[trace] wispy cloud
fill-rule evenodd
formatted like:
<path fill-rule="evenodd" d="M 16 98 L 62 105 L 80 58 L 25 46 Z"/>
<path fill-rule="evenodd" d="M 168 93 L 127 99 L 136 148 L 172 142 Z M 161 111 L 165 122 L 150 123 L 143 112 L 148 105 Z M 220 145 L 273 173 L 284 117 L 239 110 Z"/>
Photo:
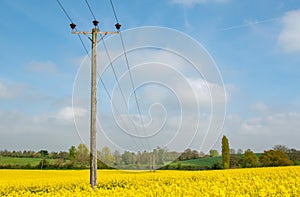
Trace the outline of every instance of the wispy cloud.
<path fill-rule="evenodd" d="M 227 133 L 234 147 L 237 148 L 247 149 L 249 148 L 255 151 L 261 151 L 265 149 L 270 148 L 277 144 L 284 144 L 289 146 L 293 148 L 300 148 L 298 140 L 300 136 L 299 135 L 299 131 L 300 123 L 299 125 L 300 112 L 290 112 L 286 111 L 284 112 L 275 112 L 266 114 L 262 113 L 261 115 L 248 118 L 244 118 L 238 115 L 231 114 L 227 116 L 225 126 L 225 133 Z M 253 105 L 260 110 L 265 110 L 268 106 L 261 103 Z M 284 135 L 282 134 L 284 131 Z"/>
<path fill-rule="evenodd" d="M 230 1 L 228 0 L 171 0 L 172 3 L 181 4 L 187 6 L 193 6 L 197 4 L 210 3 L 226 3 Z"/>
<path fill-rule="evenodd" d="M 42 62 L 40 61 L 32 61 L 32 62 L 28 64 L 28 69 L 31 71 L 39 73 L 43 73 L 58 74 L 59 72 L 58 68 L 57 67 L 53 62 L 49 61 Z"/>
<path fill-rule="evenodd" d="M 54 112 L 30 114 L 25 113 L 18 111 L 4 111 L 0 110 L 0 149 L 22 150 L 25 149 L 39 150 L 44 148 L 57 151 L 60 150 L 67 150 L 71 145 L 75 145 L 80 143 L 76 129 L 74 126 L 73 117 L 73 111 L 78 116 L 83 116 L 86 114 L 86 110 L 81 108 L 74 108 L 73 110 L 71 106 L 66 106 L 59 109 Z"/>
<path fill-rule="evenodd" d="M 300 52 L 300 22 L 299 24 L 300 18 L 300 10 L 295 10 L 287 12 L 283 17 L 282 20 L 283 27 L 279 35 L 278 40 L 279 43 L 283 50 L 287 52 Z"/>
<path fill-rule="evenodd" d="M 6 82 L 0 80 L 0 99 L 12 99 L 16 98 L 21 95 L 25 87 L 25 86 L 17 84 L 6 83 Z"/>
<path fill-rule="evenodd" d="M 273 22 L 278 20 L 281 18 L 279 17 L 273 17 L 275 18 L 271 18 L 263 20 L 245 20 L 243 24 L 235 25 L 227 27 L 221 28 L 217 31 L 226 31 L 238 29 L 242 28 L 253 27 L 256 25 L 260 24 Z"/>
<path fill-rule="evenodd" d="M 254 103 L 251 107 L 251 109 L 255 111 L 260 113 L 265 114 L 269 113 L 271 110 L 269 106 L 262 102 L 256 102 L 258 103 Z"/>
<path fill-rule="evenodd" d="M 75 113 L 77 117 L 80 118 L 86 116 L 87 116 L 88 112 L 86 109 L 77 107 L 71 108 L 73 107 L 67 106 L 65 107 L 64 107 L 57 112 L 54 117 L 59 120 L 64 121 L 73 121 L 74 119 L 74 118 Z"/>

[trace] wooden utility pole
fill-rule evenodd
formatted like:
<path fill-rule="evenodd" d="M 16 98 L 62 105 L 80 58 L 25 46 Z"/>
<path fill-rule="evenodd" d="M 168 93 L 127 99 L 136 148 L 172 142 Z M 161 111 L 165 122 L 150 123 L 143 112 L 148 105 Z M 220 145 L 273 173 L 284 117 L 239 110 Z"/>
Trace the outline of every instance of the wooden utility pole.
<path fill-rule="evenodd" d="M 155 172 L 155 148 L 153 151 L 153 156 L 152 163 L 153 161 L 152 167 L 152 171 Z"/>
<path fill-rule="evenodd" d="M 96 72 L 97 66 L 96 60 L 97 56 L 97 39 L 98 27 L 97 29 L 96 27 L 92 29 L 92 48 L 91 69 L 91 107 L 90 138 L 90 183 L 93 189 L 97 182 L 97 157 L 96 136 L 96 125 L 97 105 L 97 99 L 96 95 L 97 89 L 96 90 L 97 80 L 97 74 L 96 76 L 97 70 Z"/>
<path fill-rule="evenodd" d="M 114 32 L 100 32 L 98 28 L 98 21 L 94 19 L 93 23 L 95 27 L 92 30 L 92 32 L 84 32 L 72 31 L 73 34 L 83 34 L 87 35 L 91 34 L 93 38 L 89 38 L 92 42 L 92 46 L 91 67 L 91 105 L 90 126 L 90 183 L 92 188 L 95 189 L 94 188 L 97 184 L 97 150 L 96 135 L 97 131 L 96 127 L 97 107 L 97 43 L 101 40 L 97 41 L 97 35 L 100 34 L 105 34 L 103 35 L 112 34 L 118 34 L 119 32 L 120 31 Z M 75 29 L 76 25 L 73 23 L 70 25 L 73 31 Z M 118 30 L 120 29 L 121 25 L 117 23 L 116 25 L 115 25 Z"/>
<path fill-rule="evenodd" d="M 149 170 L 151 173 L 152 163 L 152 154 L 149 150 Z"/>

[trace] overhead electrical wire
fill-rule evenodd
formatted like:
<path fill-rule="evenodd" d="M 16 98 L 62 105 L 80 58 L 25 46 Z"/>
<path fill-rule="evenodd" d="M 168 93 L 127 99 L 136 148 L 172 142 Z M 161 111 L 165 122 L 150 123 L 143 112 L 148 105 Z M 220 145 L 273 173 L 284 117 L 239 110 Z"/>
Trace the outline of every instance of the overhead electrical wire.
<path fill-rule="evenodd" d="M 121 114 L 118 109 L 112 101 L 112 97 L 108 90 L 108 89 L 105 84 L 101 76 L 97 70 L 96 74 L 97 73 L 99 80 L 101 83 L 108 97 L 114 108 L 119 116 L 121 121 L 122 121 L 123 125 L 125 126 L 126 124 Z M 139 146 L 135 140 L 134 139 L 133 137 L 133 141 L 136 146 L 139 147 Z M 105 35 L 103 36 L 102 36 L 100 40 L 101 40 L 105 41 L 104 40 Z M 87 56 L 88 54 L 90 61 L 91 59 L 91 58 L 87 52 Z"/>
<path fill-rule="evenodd" d="M 88 8 L 90 11 L 94 19 L 95 21 L 96 19 L 96 18 L 91 8 L 89 2 L 88 4 L 88 0 L 85 0 L 86 3 Z"/>
<path fill-rule="evenodd" d="M 107 57 L 108 57 L 110 64 L 111 67 L 113 71 L 114 76 L 118 86 L 124 102 L 126 106 L 127 109 L 129 109 L 123 92 L 118 79 L 116 72 L 114 68 L 109 54 L 104 40 L 104 39 L 105 34 L 101 39 L 105 49 Z M 85 0 L 85 4 L 86 3 L 89 10 L 95 21 L 96 21 L 96 18 L 90 5 L 88 2 L 88 0 Z M 132 123 L 134 127 L 135 132 L 138 133 L 137 130 L 137 129 L 134 123 Z M 100 75 L 98 73 L 98 75 L 100 79 L 102 84 L 105 85 L 102 80 Z M 112 99 L 108 91 L 106 91 L 111 101 L 112 103 Z M 134 137 L 130 135 L 134 142 L 136 143 Z M 141 140 L 141 143 L 144 149 L 145 149 L 145 147 Z M 120 117 L 122 117 L 120 113 L 119 112 Z M 114 107 L 117 109 L 115 106 Z M 116 18 L 116 15 L 115 16 Z"/>
<path fill-rule="evenodd" d="M 112 97 L 107 88 L 104 82 L 103 81 L 103 80 L 98 71 L 97 70 L 97 74 L 102 85 L 106 93 L 109 98 L 109 99 L 113 106 L 120 118 L 124 126 L 126 125 L 126 124 L 121 114 L 118 109 L 112 101 Z M 139 146 L 133 137 L 131 135 L 131 137 L 133 140 L 134 143 L 138 148 Z M 102 37 L 103 41 L 105 40 Z"/>
<path fill-rule="evenodd" d="M 113 12 L 116 22 L 119 23 L 118 18 L 116 14 L 116 13 L 113 2 L 111 1 L 113 0 L 110 0 L 110 2 Z"/>
<path fill-rule="evenodd" d="M 80 35 L 81 34 L 77 34 L 79 39 L 80 39 L 80 41 L 83 47 L 89 58 L 91 58 L 89 53 L 88 52 L 88 51 Z M 77 31 L 77 30 L 76 29 L 76 31 Z"/>
<path fill-rule="evenodd" d="M 124 120 L 121 114 L 117 109 L 117 108 L 112 101 L 112 98 L 107 88 L 100 75 L 98 71 L 97 70 L 97 74 L 102 85 L 105 91 L 117 113 L 120 117 L 124 125 L 126 125 Z M 125 104 L 126 104 L 127 108 L 129 108 L 128 107 L 124 94 L 122 90 L 117 76 L 115 70 L 113 66 L 106 46 L 104 42 L 106 54 L 107 54 L 110 61 L 110 63 L 112 70 L 113 70 L 116 81 L 117 82 Z M 70 16 L 59 0 L 57 0 L 58 3 L 69 20 L 70 20 L 71 24 L 73 24 L 73 22 Z M 84 49 L 89 58 L 91 59 L 90 55 L 88 52 L 87 48 L 84 43 L 80 35 L 78 34 L 77 34 Z M 96 19 L 95 15 L 93 12 L 90 5 L 87 0 L 85 0 L 85 4 L 86 3 L 89 10 L 94 19 L 95 21 Z M 136 143 L 134 138 L 130 135 L 134 142 L 137 147 L 138 147 L 137 143 Z M 132 123 L 136 132 L 137 134 L 137 130 L 135 124 Z M 102 40 L 103 43 L 105 34 L 104 36 L 102 36 L 100 40 Z M 142 145 L 145 150 L 145 147 L 143 143 L 141 142 Z M 77 31 L 77 30 L 75 27 L 74 29 Z"/>
<path fill-rule="evenodd" d="M 64 13 L 71 23 L 72 24 L 74 24 L 70 16 L 65 9 L 59 0 L 57 0 L 57 2 Z M 88 56 L 90 57 L 90 56 L 86 47 L 82 39 L 80 34 L 77 34 L 78 37 L 81 43 L 81 44 L 83 47 Z M 77 32 L 76 26 L 75 29 Z"/>
<path fill-rule="evenodd" d="M 121 40 L 122 47 L 124 54 L 127 67 L 130 76 L 130 80 L 134 95 L 135 101 L 138 111 L 139 117 L 141 121 L 143 130 L 145 135 L 146 135 L 145 126 L 141 111 L 140 106 L 138 102 L 136 91 L 135 89 L 133 77 L 131 72 L 127 55 L 123 38 L 120 29 L 119 31 L 120 26 L 112 0 L 110 0 L 110 3 L 112 7 L 114 15 L 115 18 L 117 23 L 116 26 L 119 32 Z M 106 54 L 110 62 L 110 65 L 112 69 L 121 94 L 125 104 L 128 110 L 128 105 L 118 79 L 116 72 L 112 63 L 111 59 L 104 41 L 103 37 L 100 39 L 102 39 Z M 71 23 L 71 25 L 74 25 L 74 28 L 77 32 L 76 26 L 73 22 L 70 16 L 62 4 L 59 0 L 57 0 L 57 2 L 64 13 Z M 97 74 L 102 85 L 111 102 L 112 102 L 112 98 L 108 90 L 99 73 L 97 71 Z M 78 34 L 77 34 L 79 39 L 80 39 L 81 44 L 89 58 L 91 59 L 90 55 L 80 35 Z M 96 22 L 96 18 L 89 3 L 88 4 L 88 0 L 84 0 L 87 5 L 88 9 Z M 113 106 L 120 117 L 122 122 L 125 123 L 121 114 L 117 109 L 117 107 L 112 103 Z M 136 146 L 138 146 L 134 137 L 130 135 L 133 139 L 134 142 Z M 132 123 L 136 132 L 137 134 L 137 129 L 134 123 Z M 148 148 L 150 148 L 149 143 L 147 138 L 146 137 Z M 146 148 L 142 142 L 141 140 L 141 143 L 144 149 Z"/>
<path fill-rule="evenodd" d="M 138 101 L 135 87 L 133 78 L 129 64 L 129 59 L 128 61 L 127 53 L 125 47 L 124 40 L 122 34 L 122 33 L 119 29 L 119 33 L 121 42 L 124 55 L 126 63 L 127 68 L 129 73 L 131 85 L 132 87 L 135 99 L 135 101 L 138 111 L 139 117 L 141 121 L 144 134 L 146 136 L 146 133 L 145 126 L 141 111 L 140 106 Z M 112 0 L 110 0 L 110 2 L 113 12 L 115 19 L 117 23 L 118 25 L 119 23 L 115 8 L 113 3 Z M 146 140 L 149 150 L 150 148 L 149 142 L 147 137 L 146 138 Z M 151 151 L 150 149 L 149 151 Z"/>
<path fill-rule="evenodd" d="M 72 24 L 73 22 L 71 18 L 64 8 L 60 1 L 58 0 L 57 1 L 57 2 L 62 10 L 70 21 Z"/>
<path fill-rule="evenodd" d="M 122 34 L 120 32 L 121 43 L 122 41 L 122 47 L 124 52 L 124 56 L 125 58 L 128 71 L 130 79 L 131 84 L 133 91 L 135 99 L 136 106 L 137 106 L 139 117 L 141 120 L 142 126 L 144 133 L 144 135 L 146 135 L 145 126 L 143 118 L 141 112 L 139 103 L 137 98 L 136 89 L 135 87 L 133 78 L 132 73 L 130 68 L 128 59 L 126 51 L 124 42 Z M 149 143 L 147 139 L 147 141 L 149 147 Z"/>
<path fill-rule="evenodd" d="M 116 71 L 114 67 L 112 62 L 111 57 L 109 54 L 107 47 L 104 40 L 102 42 L 108 59 L 109 61 L 110 66 L 112 69 L 114 76 L 116 82 L 122 97 L 122 98 L 127 110 L 129 110 L 129 107 L 127 102 L 123 91 L 119 82 L 119 80 L 117 76 Z M 136 134 L 138 134 L 138 131 L 135 124 L 131 121 L 130 121 L 133 126 L 134 129 Z M 141 142 L 141 143 L 144 149 L 145 149 L 145 147 L 142 141 Z"/>

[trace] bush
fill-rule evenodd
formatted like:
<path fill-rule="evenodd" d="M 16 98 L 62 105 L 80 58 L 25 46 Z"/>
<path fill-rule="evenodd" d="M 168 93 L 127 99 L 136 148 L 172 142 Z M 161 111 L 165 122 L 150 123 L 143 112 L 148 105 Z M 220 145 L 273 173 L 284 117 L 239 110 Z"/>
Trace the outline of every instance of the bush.
<path fill-rule="evenodd" d="M 230 157 L 230 168 L 238 168 L 240 163 L 241 157 L 239 155 L 235 154 L 231 154 Z"/>
<path fill-rule="evenodd" d="M 249 149 L 247 150 L 246 150 L 244 154 L 243 153 L 242 157 L 240 161 L 241 167 L 246 168 L 253 167 L 257 167 L 258 165 L 258 159 L 256 155 Z"/>
<path fill-rule="evenodd" d="M 268 151 L 264 151 L 264 153 L 260 156 L 259 160 L 262 166 L 268 167 L 283 166 L 288 166 L 293 165 L 293 162 L 288 158 L 287 154 L 286 154 L 281 150 L 270 150 Z"/>
<path fill-rule="evenodd" d="M 47 169 L 49 166 L 49 162 L 45 159 L 43 159 L 39 162 L 38 167 L 40 169 Z"/>
<path fill-rule="evenodd" d="M 294 165 L 300 165 L 300 161 L 299 160 L 295 160 L 294 163 Z"/>
<path fill-rule="evenodd" d="M 215 170 L 222 169 L 223 168 L 221 163 L 219 162 L 217 162 L 213 164 L 211 169 Z"/>

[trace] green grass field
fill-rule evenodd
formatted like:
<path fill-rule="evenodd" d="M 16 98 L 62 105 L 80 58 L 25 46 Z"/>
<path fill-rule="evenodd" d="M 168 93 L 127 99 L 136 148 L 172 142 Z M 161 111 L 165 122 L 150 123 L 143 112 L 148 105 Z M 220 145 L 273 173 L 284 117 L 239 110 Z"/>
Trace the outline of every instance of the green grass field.
<path fill-rule="evenodd" d="M 172 163 L 168 165 L 171 166 L 175 167 L 179 165 L 183 167 L 187 166 L 200 167 L 207 167 L 211 168 L 215 163 L 222 163 L 222 157 L 220 156 L 216 157 L 211 157 L 195 159 L 182 161 L 172 162 Z"/>
<path fill-rule="evenodd" d="M 211 168 L 215 163 L 222 163 L 222 157 L 220 156 L 218 157 L 210 157 L 197 159 L 181 161 L 174 162 L 168 165 L 173 166 L 178 166 L 179 164 L 184 167 L 185 166 L 204 167 L 206 166 Z M 24 166 L 30 164 L 28 165 L 34 166 L 38 165 L 41 160 L 41 158 L 25 158 L 5 157 L 0 157 L 0 165 L 15 165 Z M 49 159 L 51 160 L 48 160 L 49 163 L 53 163 L 53 160 Z"/>
<path fill-rule="evenodd" d="M 206 166 L 210 168 L 216 163 L 222 163 L 222 157 L 220 156 L 216 157 L 209 157 L 196 159 L 190 160 L 181 161 L 175 162 L 169 165 L 174 166 L 175 166 L 179 164 L 179 162 L 181 166 L 189 166 L 204 167 Z M 257 157 L 260 157 L 262 153 L 255 153 Z M 240 157 L 242 156 L 240 155 L 239 155 Z"/>
<path fill-rule="evenodd" d="M 213 165 L 217 163 L 221 164 L 222 162 L 222 157 L 220 156 L 216 157 L 210 157 L 195 159 L 191 160 L 179 161 L 173 162 L 169 164 L 170 167 L 175 168 L 180 165 L 180 166 L 185 167 L 196 167 L 194 168 L 201 167 L 207 167 L 212 168 Z M 41 159 L 42 158 L 22 158 L 10 157 L 6 157 L 0 156 L 0 165 L 16 165 L 23 166 L 27 165 L 36 166 L 40 163 Z M 47 161 L 51 164 L 53 164 L 55 160 L 51 159 L 47 159 Z M 127 166 L 128 168 L 129 169 L 134 168 L 134 167 Z M 258 153 L 257 156 L 260 156 L 261 154 L 262 153 Z M 144 166 L 145 168 L 148 166 Z"/>
<path fill-rule="evenodd" d="M 24 166 L 30 164 L 28 165 L 34 166 L 38 165 L 41 160 L 41 158 L 24 158 L 8 157 L 0 157 L 0 165 L 17 165 Z M 51 162 L 51 160 L 47 160 L 50 162 Z"/>
<path fill-rule="evenodd" d="M 222 163 L 222 157 L 218 156 L 220 157 L 210 157 L 197 159 L 191 160 L 181 161 L 181 165 L 185 165 L 200 166 L 204 167 L 205 166 L 211 167 L 214 165 L 212 164 L 218 163 Z"/>

